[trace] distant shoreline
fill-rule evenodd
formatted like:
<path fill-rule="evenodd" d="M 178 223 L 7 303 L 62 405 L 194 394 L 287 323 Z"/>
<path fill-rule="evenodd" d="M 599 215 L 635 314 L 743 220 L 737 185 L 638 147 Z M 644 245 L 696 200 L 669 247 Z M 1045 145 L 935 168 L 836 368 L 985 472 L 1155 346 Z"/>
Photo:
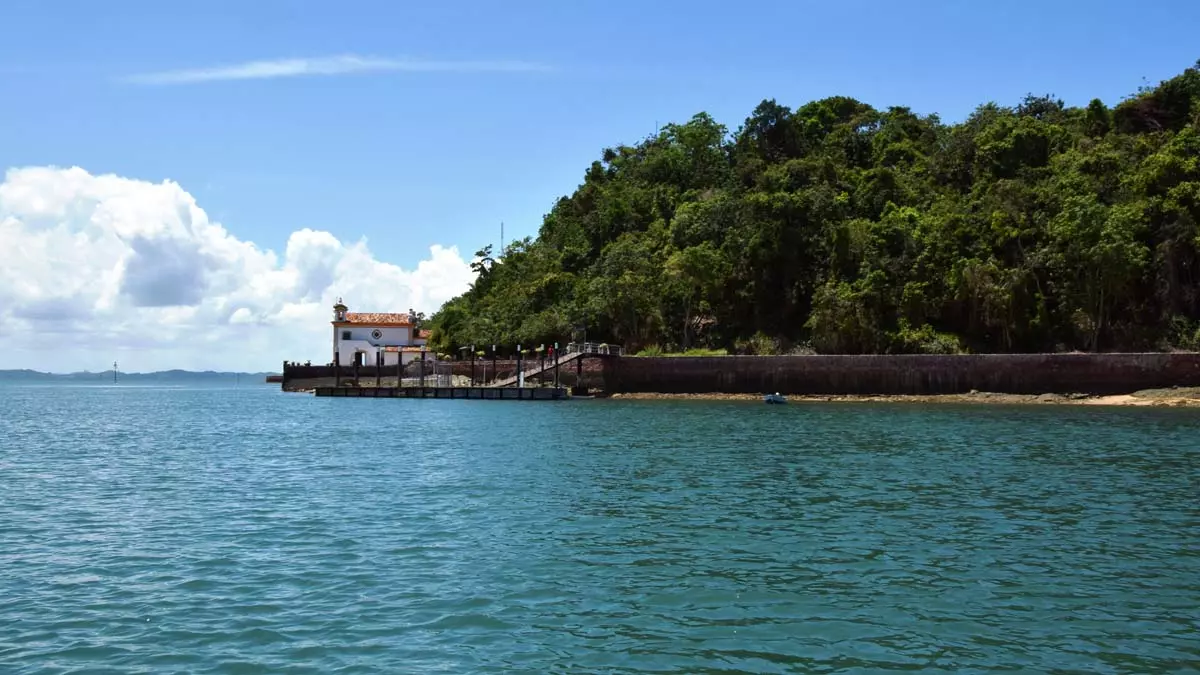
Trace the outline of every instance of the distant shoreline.
<path fill-rule="evenodd" d="M 276 373 L 266 371 L 258 372 L 226 371 L 194 371 L 173 369 L 171 370 L 140 372 L 120 371 L 116 373 L 118 381 L 125 380 L 207 380 L 242 379 L 249 380 L 282 376 Z M 48 372 L 25 369 L 0 369 L 0 381 L 22 382 L 27 381 L 52 381 L 56 382 L 75 381 L 85 382 L 102 381 L 111 381 L 115 378 L 112 370 L 100 371 Z"/>
<path fill-rule="evenodd" d="M 1147 390 L 1118 395 L 1096 396 L 1080 394 L 1048 394 L 1034 395 L 975 392 L 960 394 L 932 395 L 787 395 L 789 402 L 907 403 L 1029 404 L 1044 405 L 1079 405 L 1137 407 L 1200 407 L 1200 388 L 1180 388 Z M 607 398 L 623 400 L 692 400 L 715 401 L 762 401 L 762 394 L 701 393 L 696 394 L 626 393 L 612 395 Z"/>

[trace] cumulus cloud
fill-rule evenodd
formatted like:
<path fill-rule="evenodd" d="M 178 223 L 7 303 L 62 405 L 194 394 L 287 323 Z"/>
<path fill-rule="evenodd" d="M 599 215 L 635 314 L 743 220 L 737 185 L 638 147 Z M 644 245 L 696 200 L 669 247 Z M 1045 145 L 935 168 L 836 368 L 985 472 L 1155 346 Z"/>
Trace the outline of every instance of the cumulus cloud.
<path fill-rule="evenodd" d="M 282 256 L 236 237 L 209 218 L 188 192 L 174 182 L 153 183 L 110 175 L 93 175 L 84 170 L 39 167 L 9 170 L 0 186 L 0 367 L 59 371 L 81 369 L 100 370 L 117 358 L 128 371 L 179 368 L 226 370 L 275 370 L 283 360 L 329 360 L 331 307 L 338 296 L 359 311 L 405 311 L 411 307 L 429 313 L 468 287 L 472 277 L 469 263 L 456 249 L 435 245 L 413 271 L 376 259 L 364 240 L 346 244 L 327 232 L 304 229 L 291 234 Z"/>
<path fill-rule="evenodd" d="M 187 84 L 217 81 L 265 79 L 306 76 L 325 76 L 380 72 L 441 73 L 504 73 L 545 72 L 552 69 L 543 64 L 521 61 L 486 60 L 462 61 L 432 60 L 405 58 L 380 58 L 351 55 L 260 60 L 235 64 L 132 75 L 122 78 L 127 83 L 154 85 Z"/>

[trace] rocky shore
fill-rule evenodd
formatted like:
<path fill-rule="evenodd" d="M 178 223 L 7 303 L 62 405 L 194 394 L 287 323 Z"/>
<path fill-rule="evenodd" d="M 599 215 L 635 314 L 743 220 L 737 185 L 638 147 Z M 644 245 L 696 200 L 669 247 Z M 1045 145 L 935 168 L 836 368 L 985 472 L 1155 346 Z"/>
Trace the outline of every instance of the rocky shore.
<path fill-rule="evenodd" d="M 1140 391 L 1122 395 L 1094 396 L 1083 394 L 1050 394 L 1030 395 L 983 392 L 943 395 L 868 395 L 864 396 L 846 395 L 789 395 L 788 400 L 794 402 L 862 402 L 885 403 L 938 403 L 1088 405 L 1173 407 L 1200 407 L 1200 388 L 1172 388 Z M 761 401 L 762 394 L 727 394 L 721 393 L 689 394 L 632 393 L 628 394 L 615 394 L 610 398 L 629 400 L 730 400 Z"/>

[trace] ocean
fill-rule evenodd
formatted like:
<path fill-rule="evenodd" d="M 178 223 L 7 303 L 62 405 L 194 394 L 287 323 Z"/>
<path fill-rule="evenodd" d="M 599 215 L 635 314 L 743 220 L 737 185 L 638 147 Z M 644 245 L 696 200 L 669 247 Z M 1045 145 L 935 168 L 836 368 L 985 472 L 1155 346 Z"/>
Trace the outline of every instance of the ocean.
<path fill-rule="evenodd" d="M 1142 408 L 824 403 L 771 406 L 746 402 L 580 400 L 557 402 L 314 398 L 269 387 L 6 386 L 0 393 L 0 673 L 748 673 L 1005 672 L 1175 673 L 1200 671 L 1200 411 Z"/>

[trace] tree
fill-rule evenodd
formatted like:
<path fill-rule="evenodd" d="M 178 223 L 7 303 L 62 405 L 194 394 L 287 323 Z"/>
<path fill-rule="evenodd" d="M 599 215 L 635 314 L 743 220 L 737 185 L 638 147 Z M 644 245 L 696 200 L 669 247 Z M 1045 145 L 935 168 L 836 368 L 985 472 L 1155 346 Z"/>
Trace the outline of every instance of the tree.
<path fill-rule="evenodd" d="M 736 347 L 750 343 L 785 346 L 806 342 L 825 352 L 976 352 L 1099 349 L 1138 350 L 1192 345 L 1200 323 L 1200 63 L 1175 77 L 1143 89 L 1111 109 L 1098 99 L 1075 108 L 1050 95 L 1027 96 L 1010 107 L 989 101 L 957 125 L 895 105 L 881 111 L 849 97 L 833 96 L 791 108 L 773 99 L 761 101 L 733 134 L 703 111 L 635 144 L 607 147 L 585 168 L 578 188 L 554 202 L 535 238 L 513 242 L 499 262 L 487 246 L 474 255 L 472 287 L 429 319 L 434 344 L 447 351 L 465 344 L 537 344 L 568 340 L 575 326 L 585 325 L 592 340 L 639 345 Z"/>
<path fill-rule="evenodd" d="M 692 338 L 697 327 L 693 324 L 697 313 L 708 314 L 712 308 L 711 302 L 721 284 L 728 276 L 728 264 L 721 252 L 709 242 L 676 251 L 667 259 L 666 273 L 674 289 L 682 299 L 682 348 L 687 349 L 692 346 Z"/>

